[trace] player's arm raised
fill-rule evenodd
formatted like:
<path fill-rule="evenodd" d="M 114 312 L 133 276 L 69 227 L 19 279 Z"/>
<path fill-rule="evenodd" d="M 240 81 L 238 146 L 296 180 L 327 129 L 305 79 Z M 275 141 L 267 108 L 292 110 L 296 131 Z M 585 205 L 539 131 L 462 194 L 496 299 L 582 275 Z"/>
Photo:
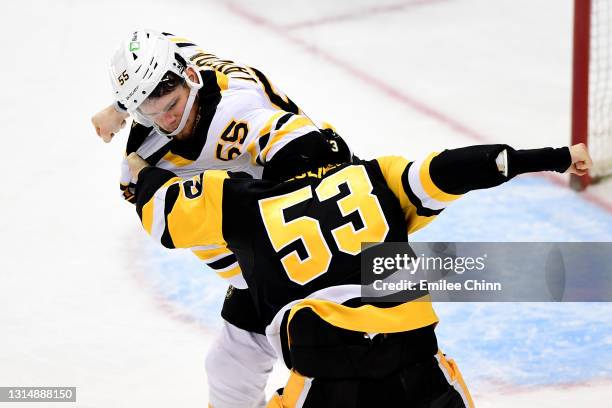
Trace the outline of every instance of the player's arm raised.
<path fill-rule="evenodd" d="M 483 145 L 447 150 L 432 158 L 429 168 L 429 172 L 433 183 L 446 193 L 455 194 L 463 194 L 472 190 L 494 187 L 503 183 L 520 174 L 545 171 L 553 171 L 561 173 L 568 172 L 576 174 L 584 174 L 592 165 L 592 161 L 584 144 L 579 144 L 569 147 L 516 150 L 506 145 Z"/>
<path fill-rule="evenodd" d="M 438 153 L 433 153 L 423 160 L 411 162 L 399 157 L 385 157 L 376 159 L 388 184 L 400 201 L 408 222 L 408 232 L 413 232 L 425 226 L 451 203 L 469 191 L 497 186 L 520 174 L 544 171 L 568 172 L 580 175 L 584 175 L 593 164 L 585 144 L 580 144 L 569 147 L 516 150 L 507 145 L 480 145 L 448 150 Z"/>

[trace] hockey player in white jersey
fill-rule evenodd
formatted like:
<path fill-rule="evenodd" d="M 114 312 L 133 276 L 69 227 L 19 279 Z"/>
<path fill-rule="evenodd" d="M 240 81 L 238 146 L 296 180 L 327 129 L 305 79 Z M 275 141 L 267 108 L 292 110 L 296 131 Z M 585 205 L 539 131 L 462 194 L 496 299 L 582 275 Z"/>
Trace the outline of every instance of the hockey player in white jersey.
<path fill-rule="evenodd" d="M 323 163 L 350 161 L 351 153 L 345 143 L 332 131 L 320 129 L 285 95 L 256 69 L 217 58 L 186 39 L 150 30 L 141 30 L 133 33 L 123 42 L 112 58 L 110 73 L 115 103 L 94 116 L 92 120 L 98 135 L 109 142 L 130 114 L 134 119 L 125 154 L 136 153 L 151 165 L 170 170 L 182 178 L 189 178 L 207 169 L 220 169 L 247 173 L 256 178 L 283 179 Z M 222 312 L 225 321 L 221 334 L 207 356 L 206 369 L 209 381 L 209 398 L 212 408 L 258 407 L 265 405 L 264 388 L 274 360 L 274 354 L 263 335 L 264 327 L 256 313 L 235 256 L 223 246 L 203 246 L 192 250 L 198 257 L 231 284 Z M 121 182 L 122 193 L 126 200 L 133 202 L 135 184 L 124 159 Z"/>

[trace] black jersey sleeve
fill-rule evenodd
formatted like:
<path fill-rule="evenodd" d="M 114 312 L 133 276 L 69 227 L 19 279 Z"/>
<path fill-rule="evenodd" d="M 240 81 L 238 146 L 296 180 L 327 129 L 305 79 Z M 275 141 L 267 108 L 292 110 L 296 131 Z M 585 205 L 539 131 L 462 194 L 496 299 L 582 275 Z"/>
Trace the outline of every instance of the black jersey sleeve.
<path fill-rule="evenodd" d="M 497 186 L 511 179 L 517 175 L 529 172 L 546 171 L 564 172 L 572 164 L 568 147 L 557 149 L 550 148 L 527 150 L 516 150 L 509 146 L 501 145 L 479 145 L 456 149 L 446 150 L 441 153 L 432 153 L 423 160 L 411 162 L 401 157 L 394 156 L 382 157 L 376 160 L 388 185 L 400 202 L 408 224 L 408 232 L 413 232 L 427 225 L 451 203 L 469 191 Z"/>
<path fill-rule="evenodd" d="M 433 182 L 445 192 L 453 194 L 463 194 L 473 190 L 493 187 L 503 183 L 520 174 L 532 172 L 547 171 L 565 172 L 571 164 L 571 156 L 567 147 L 557 149 L 553 148 L 548 148 L 524 150 L 516 150 L 507 145 L 497 144 L 495 145 L 478 145 L 444 151 L 431 160 L 429 170 Z"/>

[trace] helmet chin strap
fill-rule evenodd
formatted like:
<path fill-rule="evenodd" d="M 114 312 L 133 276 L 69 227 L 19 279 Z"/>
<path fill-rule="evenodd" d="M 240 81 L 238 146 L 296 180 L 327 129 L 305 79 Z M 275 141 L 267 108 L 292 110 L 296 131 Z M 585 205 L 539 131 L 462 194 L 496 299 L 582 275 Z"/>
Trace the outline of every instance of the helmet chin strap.
<path fill-rule="evenodd" d="M 190 89 L 189 96 L 187 101 L 182 115 L 181 120 L 178 126 L 175 130 L 170 133 L 166 132 L 157 125 L 153 123 L 155 130 L 164 135 L 170 138 L 180 133 L 184 128 L 194 103 L 196 95 L 203 85 L 203 81 L 199 71 L 197 69 L 193 69 L 196 73 L 198 82 L 197 83 L 191 80 L 187 74 L 187 70 L 186 68 L 183 75 Z"/>

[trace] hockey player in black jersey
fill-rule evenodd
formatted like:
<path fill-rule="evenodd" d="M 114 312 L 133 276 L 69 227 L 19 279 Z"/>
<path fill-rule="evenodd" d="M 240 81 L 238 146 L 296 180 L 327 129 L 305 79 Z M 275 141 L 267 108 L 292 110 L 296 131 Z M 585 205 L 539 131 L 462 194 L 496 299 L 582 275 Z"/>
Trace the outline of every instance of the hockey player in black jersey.
<path fill-rule="evenodd" d="M 228 246 L 238 258 L 242 276 L 266 325 L 266 336 L 292 372 L 285 389 L 268 403 L 271 408 L 305 407 L 423 407 L 438 408 L 473 407 L 473 402 L 456 364 L 438 350 L 434 329 L 438 319 L 428 299 L 382 305 L 361 300 L 360 271 L 361 242 L 405 242 L 409 234 L 427 225 L 449 204 L 471 190 L 495 187 L 525 172 L 552 171 L 584 174 L 592 164 L 584 144 L 556 149 L 515 150 L 506 145 L 480 145 L 444 151 L 414 163 L 400 157 L 382 157 L 375 160 L 323 166 L 284 182 L 257 180 L 224 171 L 207 171 L 189 180 L 180 179 L 170 171 L 150 166 L 134 153 L 128 157 L 130 168 L 137 180 L 136 196 L 137 211 L 146 232 L 167 248 L 190 248 L 206 245 Z"/>

